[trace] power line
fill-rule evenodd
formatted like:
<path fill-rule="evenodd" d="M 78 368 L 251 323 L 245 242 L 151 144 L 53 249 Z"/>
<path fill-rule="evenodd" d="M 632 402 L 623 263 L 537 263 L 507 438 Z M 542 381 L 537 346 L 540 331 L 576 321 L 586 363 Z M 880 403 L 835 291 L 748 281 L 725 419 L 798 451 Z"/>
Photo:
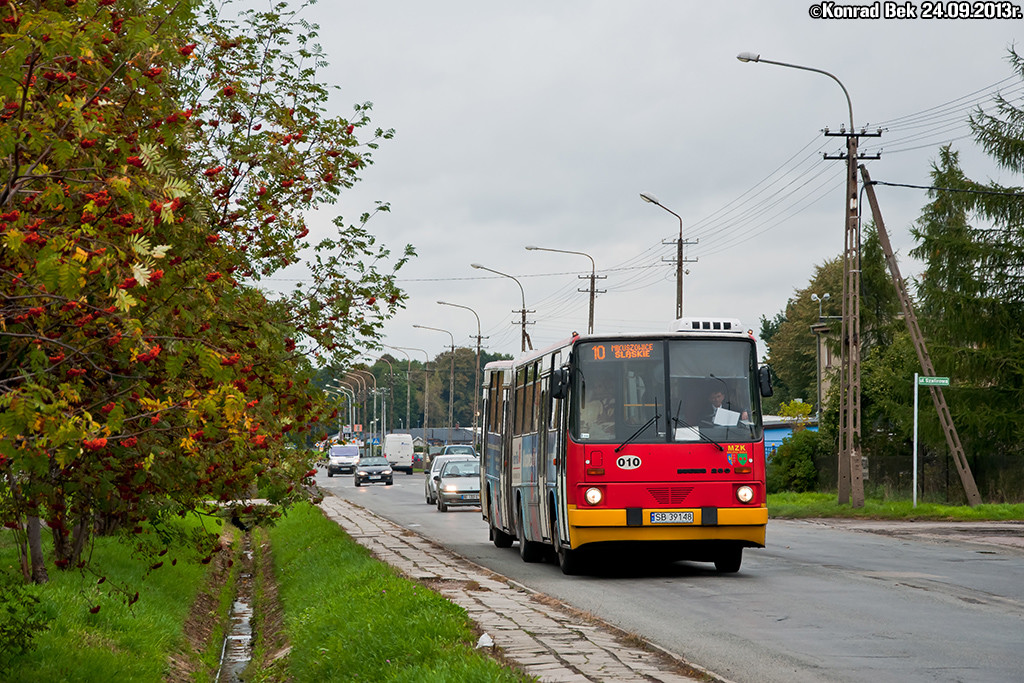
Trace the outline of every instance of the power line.
<path fill-rule="evenodd" d="M 896 183 L 873 180 L 871 185 L 878 185 L 916 189 L 941 191 L 985 195 L 992 195 L 1018 197 L 1024 197 L 1024 192 L 1014 192 L 998 191 L 978 190 L 917 185 L 900 183 Z"/>

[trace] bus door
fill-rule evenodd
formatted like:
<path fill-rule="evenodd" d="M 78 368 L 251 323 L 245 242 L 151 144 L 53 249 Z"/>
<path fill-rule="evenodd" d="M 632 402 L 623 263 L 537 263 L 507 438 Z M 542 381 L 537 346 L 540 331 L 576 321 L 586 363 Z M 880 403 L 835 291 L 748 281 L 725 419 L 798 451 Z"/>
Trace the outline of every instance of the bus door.
<path fill-rule="evenodd" d="M 570 398 L 567 392 L 564 398 L 553 399 L 552 411 L 553 427 L 556 434 L 555 465 L 555 503 L 559 537 L 563 540 L 569 540 L 567 481 L 567 468 L 569 443 L 568 438 L 568 422 Z M 571 357 L 568 364 L 569 378 L 568 385 L 565 389 L 568 393 L 573 383 L 571 379 L 572 374 Z M 560 369 L 562 365 L 561 352 L 555 359 L 554 369 Z"/>
<path fill-rule="evenodd" d="M 540 494 L 540 507 L 541 535 L 544 540 L 551 541 L 550 536 L 554 521 L 551 517 L 551 508 L 547 501 L 553 499 L 558 500 L 557 489 L 557 463 L 562 445 L 558 427 L 559 423 L 557 412 L 560 407 L 561 401 L 552 398 L 551 383 L 554 371 L 560 367 L 561 352 L 557 351 L 552 354 L 541 384 L 542 390 L 539 404 L 538 431 L 539 444 L 538 467 L 538 486 Z"/>
<path fill-rule="evenodd" d="M 501 390 L 503 398 L 501 419 L 502 423 L 500 453 L 501 468 L 499 478 L 500 494 L 498 498 L 499 517 L 497 527 L 509 533 L 514 533 L 513 511 L 512 504 L 513 498 L 512 475 L 512 407 L 510 387 L 508 381 L 513 375 L 513 371 L 509 370 L 503 373 Z"/>

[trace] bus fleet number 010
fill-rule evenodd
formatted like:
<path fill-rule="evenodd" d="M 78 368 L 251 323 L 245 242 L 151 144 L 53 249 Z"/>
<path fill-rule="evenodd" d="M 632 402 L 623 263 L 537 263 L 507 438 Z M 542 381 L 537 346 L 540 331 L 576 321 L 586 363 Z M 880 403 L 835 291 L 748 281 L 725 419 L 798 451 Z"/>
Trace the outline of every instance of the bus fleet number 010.
<path fill-rule="evenodd" d="M 621 469 L 630 470 L 638 469 L 642 463 L 640 457 L 631 455 L 624 455 L 618 457 L 616 461 L 616 466 Z"/>

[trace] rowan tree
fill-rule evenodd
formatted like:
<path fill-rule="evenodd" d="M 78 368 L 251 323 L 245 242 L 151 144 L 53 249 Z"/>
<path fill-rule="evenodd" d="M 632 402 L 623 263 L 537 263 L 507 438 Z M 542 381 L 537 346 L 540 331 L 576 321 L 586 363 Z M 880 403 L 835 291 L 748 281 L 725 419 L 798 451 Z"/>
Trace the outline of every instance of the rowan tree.
<path fill-rule="evenodd" d="M 305 453 L 283 448 L 283 437 L 335 414 L 311 385 L 311 356 L 340 361 L 375 343 L 380 323 L 403 303 L 393 273 L 413 254 L 410 247 L 396 259 L 374 241 L 364 214 L 354 226 L 336 217 L 333 234 L 312 244 L 306 220 L 359 178 L 384 130 L 368 131 L 370 104 L 356 105 L 354 117 L 331 117 L 326 110 L 329 89 L 315 79 L 325 60 L 313 42 L 317 28 L 298 21 L 285 3 L 227 18 L 221 6 L 199 0 L 39 0 L 19 3 L 0 0 L 3 32 L 0 56 L 0 470 L 3 476 L 0 517 L 19 536 L 25 577 L 46 580 L 39 539 L 41 517 L 53 535 L 56 567 L 75 566 L 93 531 L 139 532 L 168 514 L 207 509 L 207 501 L 246 499 L 259 481 L 263 494 L 284 503 L 306 495 L 311 473 Z M 260 281 L 301 260 L 308 259 L 313 286 L 275 293 Z"/>

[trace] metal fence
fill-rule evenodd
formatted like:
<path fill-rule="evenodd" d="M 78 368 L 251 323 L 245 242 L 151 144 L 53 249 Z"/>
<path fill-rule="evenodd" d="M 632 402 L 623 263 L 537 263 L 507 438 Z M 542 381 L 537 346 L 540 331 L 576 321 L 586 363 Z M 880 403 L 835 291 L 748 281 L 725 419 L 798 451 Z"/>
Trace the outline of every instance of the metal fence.
<path fill-rule="evenodd" d="M 987 503 L 1024 503 L 1024 457 L 1015 454 L 991 453 L 968 456 L 969 464 L 982 500 Z M 918 458 L 919 501 L 955 504 L 967 504 L 961 481 L 952 457 L 944 451 L 928 453 Z M 908 455 L 874 455 L 864 459 L 865 492 L 911 498 L 913 485 L 912 456 Z M 837 455 L 816 458 L 815 464 L 818 474 L 818 485 L 823 490 L 834 490 L 837 482 Z"/>

